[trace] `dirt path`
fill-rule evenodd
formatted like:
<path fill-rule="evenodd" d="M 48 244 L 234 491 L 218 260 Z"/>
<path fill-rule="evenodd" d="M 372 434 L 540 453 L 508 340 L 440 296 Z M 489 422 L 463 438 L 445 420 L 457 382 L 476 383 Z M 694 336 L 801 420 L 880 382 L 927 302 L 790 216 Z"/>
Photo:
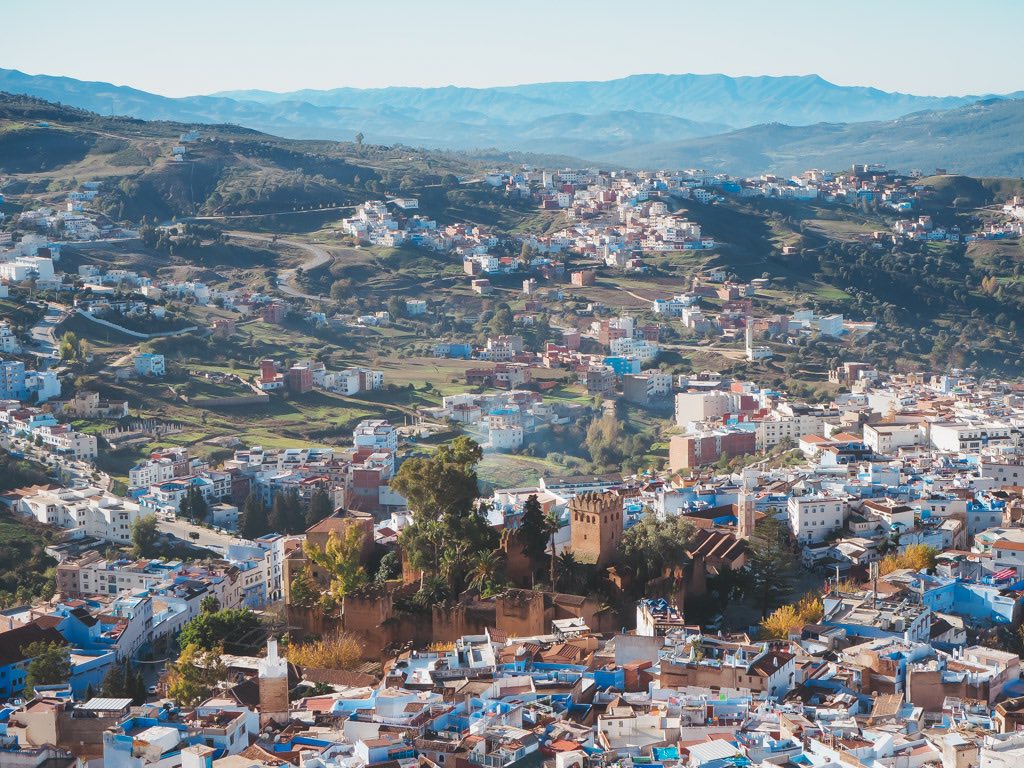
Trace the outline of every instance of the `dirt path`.
<path fill-rule="evenodd" d="M 292 285 L 299 268 L 308 272 L 329 263 L 334 259 L 333 255 L 324 248 L 316 244 L 300 241 L 243 232 L 231 231 L 230 236 L 235 239 L 256 241 L 293 247 L 305 252 L 309 256 L 297 267 L 284 270 L 278 273 L 278 287 L 281 292 L 294 297 L 317 301 L 322 300 L 323 296 L 317 296 L 305 293 Z"/>

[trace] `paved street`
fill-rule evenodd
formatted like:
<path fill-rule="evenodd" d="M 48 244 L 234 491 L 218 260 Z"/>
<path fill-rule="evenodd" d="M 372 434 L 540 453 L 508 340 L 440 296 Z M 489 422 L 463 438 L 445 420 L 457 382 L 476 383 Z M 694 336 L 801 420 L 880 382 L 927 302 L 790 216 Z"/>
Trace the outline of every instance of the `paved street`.
<path fill-rule="evenodd" d="M 30 332 L 35 348 L 30 351 L 45 361 L 52 362 L 58 359 L 55 335 L 56 327 L 65 319 L 65 310 L 57 304 L 48 301 L 45 313 L 37 325 L 33 326 Z"/>
<path fill-rule="evenodd" d="M 193 525 L 183 520 L 177 520 L 169 521 L 158 517 L 158 529 L 162 532 L 172 535 L 186 543 L 208 548 L 220 554 L 224 553 L 229 545 L 237 541 L 229 534 L 222 534 L 210 529 Z M 199 534 L 197 539 L 191 538 L 189 534 L 193 532 Z"/>
<path fill-rule="evenodd" d="M 0 434 L 0 447 L 6 449 L 20 452 L 27 458 L 40 463 L 51 463 L 55 460 L 62 473 L 62 480 L 68 485 L 89 485 L 109 489 L 111 481 L 107 474 L 98 470 L 91 463 L 56 456 L 38 447 L 32 442 L 21 437 L 15 437 L 5 434 Z M 98 479 L 93 477 L 94 473 L 98 473 Z"/>

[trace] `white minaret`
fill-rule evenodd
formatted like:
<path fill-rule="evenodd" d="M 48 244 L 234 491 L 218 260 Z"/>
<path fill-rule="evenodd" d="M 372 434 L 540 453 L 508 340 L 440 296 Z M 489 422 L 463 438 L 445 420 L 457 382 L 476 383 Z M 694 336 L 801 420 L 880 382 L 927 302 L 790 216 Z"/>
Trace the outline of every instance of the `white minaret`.
<path fill-rule="evenodd" d="M 289 709 L 289 690 L 287 661 L 278 655 L 277 639 L 269 638 L 267 644 L 267 653 L 265 658 L 260 660 L 258 666 L 258 681 L 259 687 L 261 723 L 272 718 L 279 720 L 287 718 Z"/>

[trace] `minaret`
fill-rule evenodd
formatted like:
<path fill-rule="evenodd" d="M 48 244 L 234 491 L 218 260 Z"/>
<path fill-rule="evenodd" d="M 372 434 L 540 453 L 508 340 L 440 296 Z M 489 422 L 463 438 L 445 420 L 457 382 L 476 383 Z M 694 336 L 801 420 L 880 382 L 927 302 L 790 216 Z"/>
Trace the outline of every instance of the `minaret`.
<path fill-rule="evenodd" d="M 737 530 L 736 534 L 739 539 L 749 540 L 754 531 L 755 525 L 755 510 L 753 494 L 748 491 L 744 482 L 739 493 L 736 506 L 737 515 Z"/>
<path fill-rule="evenodd" d="M 287 720 L 289 709 L 289 694 L 288 669 L 286 660 L 278 656 L 277 639 L 269 638 L 267 644 L 267 656 L 259 661 L 258 674 L 260 718 L 262 724 L 271 719 L 279 720 Z"/>

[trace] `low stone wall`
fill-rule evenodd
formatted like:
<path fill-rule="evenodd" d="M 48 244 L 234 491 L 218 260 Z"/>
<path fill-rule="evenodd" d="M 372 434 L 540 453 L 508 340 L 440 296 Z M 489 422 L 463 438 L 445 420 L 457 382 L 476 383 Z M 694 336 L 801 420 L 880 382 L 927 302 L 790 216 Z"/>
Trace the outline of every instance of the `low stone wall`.
<path fill-rule="evenodd" d="M 197 399 L 188 399 L 190 405 L 208 408 L 223 407 L 229 407 L 267 404 L 270 398 L 268 394 L 264 393 L 258 395 L 243 395 L 228 397 Z"/>
<path fill-rule="evenodd" d="M 167 337 L 172 337 L 200 330 L 197 326 L 190 326 L 172 331 L 152 333 L 147 334 L 129 329 L 107 320 L 100 318 L 85 310 L 80 309 L 76 309 L 77 314 L 93 322 L 110 328 L 127 335 L 144 340 L 149 339 Z"/>

